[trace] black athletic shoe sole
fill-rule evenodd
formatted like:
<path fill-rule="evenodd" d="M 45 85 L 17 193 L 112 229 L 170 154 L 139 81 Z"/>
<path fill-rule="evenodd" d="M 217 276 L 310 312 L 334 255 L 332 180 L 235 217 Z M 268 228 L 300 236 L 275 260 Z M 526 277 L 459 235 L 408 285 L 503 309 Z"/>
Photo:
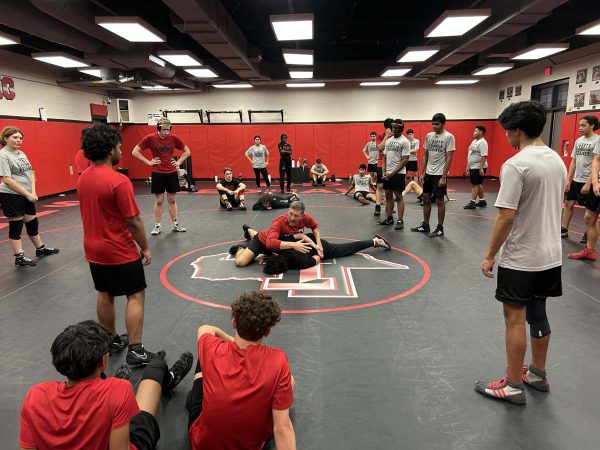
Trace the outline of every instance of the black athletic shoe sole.
<path fill-rule="evenodd" d="M 246 240 L 250 240 L 251 238 L 251 237 L 248 231 L 248 230 L 252 227 L 247 224 L 243 224 L 242 227 L 244 233 L 244 237 Z"/>

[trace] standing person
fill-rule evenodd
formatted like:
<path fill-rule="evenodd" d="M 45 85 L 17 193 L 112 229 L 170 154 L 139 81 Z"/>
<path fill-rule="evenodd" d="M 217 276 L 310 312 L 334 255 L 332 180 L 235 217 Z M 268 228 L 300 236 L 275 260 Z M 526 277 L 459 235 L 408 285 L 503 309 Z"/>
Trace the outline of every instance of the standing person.
<path fill-rule="evenodd" d="M 351 185 L 346 192 L 341 195 L 346 196 L 353 188 L 355 191 L 353 198 L 355 199 L 364 205 L 368 205 L 371 201 L 375 201 L 375 195 L 370 192 L 372 178 L 366 174 L 367 165 L 363 164 L 360 164 L 358 174 L 353 175 L 351 179 Z"/>
<path fill-rule="evenodd" d="M 267 168 L 269 161 L 269 152 L 266 146 L 261 143 L 261 139 L 259 135 L 254 136 L 254 145 L 249 148 L 245 153 L 246 158 L 251 162 L 255 176 L 256 184 L 257 188 L 260 190 L 260 179 L 261 173 L 267 187 L 267 191 L 271 191 Z"/>
<path fill-rule="evenodd" d="M 565 189 L 564 205 L 561 228 L 561 237 L 568 238 L 568 229 L 572 216 L 575 200 L 580 206 L 585 206 L 587 197 L 590 191 L 592 181 L 591 176 L 592 162 L 594 158 L 594 148 L 600 137 L 593 132 L 599 127 L 599 122 L 597 116 L 589 115 L 582 118 L 579 122 L 578 128 L 581 135 L 576 141 L 571 155 L 572 159 L 568 172 L 567 183 Z M 580 243 L 587 243 L 587 236 L 585 233 Z"/>
<path fill-rule="evenodd" d="M 383 153 L 385 146 L 385 141 L 392 136 L 391 131 L 391 124 L 394 120 L 391 118 L 386 118 L 383 123 L 384 127 L 384 132 L 376 136 L 377 148 L 379 154 L 377 162 L 376 183 L 376 203 L 374 213 L 375 217 L 381 215 L 381 205 L 384 196 L 383 181 L 383 170 L 382 166 L 383 160 Z"/>
<path fill-rule="evenodd" d="M 280 189 L 281 193 L 284 193 L 284 178 L 287 173 L 287 193 L 291 192 L 292 174 L 292 161 L 291 157 L 292 153 L 292 147 L 287 141 L 288 136 L 285 134 L 280 135 L 280 142 L 278 145 L 280 156 L 279 170 L 280 178 Z"/>
<path fill-rule="evenodd" d="M 165 190 L 167 193 L 168 208 L 172 223 L 172 232 L 183 232 L 187 230 L 179 224 L 177 217 L 176 195 L 179 190 L 178 170 L 181 165 L 190 155 L 190 149 L 176 136 L 171 134 L 172 124 L 167 118 L 161 118 L 157 124 L 157 132 L 146 136 L 133 148 L 132 155 L 139 160 L 152 167 L 151 180 L 151 191 L 155 196 L 154 212 L 155 218 L 155 225 L 150 235 L 157 235 L 161 233 L 161 223 Z M 149 160 L 140 153 L 145 149 L 150 149 L 153 158 Z M 173 155 L 175 149 L 182 150 L 182 155 L 175 161 Z"/>
<path fill-rule="evenodd" d="M 316 164 L 313 165 L 310 170 L 312 181 L 313 186 L 317 186 L 319 184 L 326 187 L 326 177 L 330 170 L 322 163 L 321 159 L 316 159 Z"/>
<path fill-rule="evenodd" d="M 444 235 L 445 203 L 444 198 L 447 193 L 447 176 L 455 149 L 455 137 L 445 129 L 446 118 L 443 113 L 436 113 L 432 119 L 432 132 L 428 133 L 425 140 L 422 166 L 419 172 L 419 182 L 422 183 L 424 204 L 423 211 L 423 222 L 418 226 L 410 229 L 410 231 L 428 233 L 428 237 L 440 237 Z M 438 225 L 434 231 L 430 233 L 431 198 L 434 194 L 438 210 Z"/>
<path fill-rule="evenodd" d="M 89 264 L 95 288 L 98 292 L 97 303 L 98 320 L 112 335 L 111 354 L 118 354 L 129 344 L 126 360 L 128 364 L 137 365 L 145 364 L 157 357 L 164 356 L 164 351 L 156 354 L 144 349 L 142 342 L 145 292 L 146 284 L 143 265 L 149 265 L 152 259 L 139 209 L 135 201 L 132 183 L 127 177 L 112 169 L 121 159 L 121 137 L 119 133 L 107 125 L 95 125 L 82 138 L 82 147 L 87 158 L 93 163 L 79 178 L 77 188 L 83 225 L 85 257 Z M 123 295 L 127 297 L 125 320 L 128 335 L 119 336 L 116 332 L 114 298 Z"/>
<path fill-rule="evenodd" d="M 370 134 L 370 141 L 365 144 L 362 151 L 367 161 L 367 170 L 370 174 L 372 179 L 371 183 L 376 187 L 377 179 L 377 162 L 379 158 L 379 151 L 377 148 L 377 134 L 374 130 Z"/>
<path fill-rule="evenodd" d="M 562 295 L 561 274 L 562 254 L 561 239 L 556 231 L 560 223 L 562 198 L 566 177 L 566 169 L 559 155 L 544 144 L 540 137 L 546 121 L 546 110 L 540 103 L 533 101 L 525 101 L 509 105 L 497 119 L 505 130 L 510 145 L 518 149 L 518 153 L 506 161 L 501 170 L 500 178 L 501 184 L 495 205 L 498 211 L 487 252 L 481 267 L 484 276 L 492 278 L 496 254 L 500 252 L 498 259 L 498 277 L 495 298 L 502 302 L 506 333 L 507 375 L 497 382 L 476 382 L 475 390 L 486 396 L 517 404 L 526 404 L 523 382 L 540 391 L 549 391 L 549 385 L 545 370 L 546 358 L 551 331 L 546 312 L 546 298 Z M 528 366 L 523 366 L 527 344 L 525 325 L 526 320 L 530 327 L 532 363 Z"/>
<path fill-rule="evenodd" d="M 386 219 L 379 221 L 378 225 L 393 225 L 394 195 L 396 196 L 398 219 L 394 228 L 396 230 L 400 230 L 404 229 L 403 215 L 404 213 L 404 203 L 402 193 L 405 188 L 406 165 L 408 162 L 410 154 L 410 144 L 407 138 L 401 134 L 405 124 L 399 119 L 395 119 L 391 126 L 392 134 L 391 138 L 386 139 L 385 146 L 383 164 L 384 171 L 383 176 L 383 186 L 386 198 Z"/>
<path fill-rule="evenodd" d="M 246 185 L 238 180 L 233 178 L 233 173 L 231 168 L 226 167 L 224 170 L 224 178 L 220 179 L 216 186 L 219 195 L 220 205 L 230 211 L 232 210 L 234 206 L 239 207 L 240 210 L 245 211 L 246 207 L 244 201 L 244 192 Z"/>
<path fill-rule="evenodd" d="M 39 201 L 36 191 L 35 173 L 25 153 L 20 150 L 24 135 L 20 129 L 10 126 L 4 128 L 0 135 L 0 176 L 3 180 L 0 184 L 0 201 L 3 213 L 9 222 L 9 240 L 15 259 L 15 266 L 36 266 L 36 261 L 26 257 L 24 253 L 21 238 L 23 226 L 25 226 L 27 234 L 36 249 L 36 256 L 43 257 L 58 253 L 59 249 L 46 247 L 43 242 L 38 232 L 39 224 L 36 214 L 35 202 Z"/>
<path fill-rule="evenodd" d="M 406 133 L 407 138 L 410 144 L 410 153 L 409 160 L 406 166 L 407 176 L 407 180 L 409 177 L 412 182 L 416 174 L 418 177 L 418 152 L 420 144 L 420 141 L 414 137 L 414 130 L 408 129 Z"/>
<path fill-rule="evenodd" d="M 474 130 L 473 135 L 474 139 L 468 149 L 468 158 L 465 173 L 469 175 L 472 186 L 471 199 L 469 203 L 463 209 L 476 209 L 476 207 L 486 207 L 487 205 L 483 188 L 484 179 L 488 164 L 487 162 L 488 156 L 488 144 L 484 137 L 486 130 L 485 126 L 481 125 L 477 125 Z"/>

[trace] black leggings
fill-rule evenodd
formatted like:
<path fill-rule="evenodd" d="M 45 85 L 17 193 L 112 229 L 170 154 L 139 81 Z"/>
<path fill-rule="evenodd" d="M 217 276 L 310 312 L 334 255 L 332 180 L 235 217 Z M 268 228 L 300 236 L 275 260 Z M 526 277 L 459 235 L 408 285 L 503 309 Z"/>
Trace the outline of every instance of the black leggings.
<path fill-rule="evenodd" d="M 287 189 L 290 190 L 292 181 L 292 173 L 291 158 L 281 158 L 280 161 L 279 167 L 280 183 L 280 187 L 282 191 L 284 188 L 284 177 L 287 172 Z"/>
<path fill-rule="evenodd" d="M 341 244 L 334 244 L 327 241 L 323 239 L 321 239 L 323 247 L 324 259 L 328 259 L 339 258 L 352 255 L 360 251 L 374 246 L 373 239 L 345 243 Z"/>
<path fill-rule="evenodd" d="M 256 184 L 257 188 L 260 188 L 260 176 L 262 173 L 262 175 L 267 187 L 270 187 L 270 182 L 268 178 L 268 174 L 266 166 L 265 168 L 253 168 L 255 175 Z"/>

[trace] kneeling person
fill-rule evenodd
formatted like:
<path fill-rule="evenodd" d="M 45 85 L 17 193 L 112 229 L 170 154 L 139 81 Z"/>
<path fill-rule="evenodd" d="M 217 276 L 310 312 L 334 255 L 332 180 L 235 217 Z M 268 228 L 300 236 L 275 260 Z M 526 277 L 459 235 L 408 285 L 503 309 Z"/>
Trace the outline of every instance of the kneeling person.
<path fill-rule="evenodd" d="M 368 205 L 370 201 L 374 201 L 377 199 L 373 193 L 370 193 L 371 181 L 371 177 L 368 175 L 366 175 L 366 171 L 367 167 L 365 164 L 360 164 L 359 169 L 359 173 L 354 175 L 351 180 L 351 185 L 349 189 L 342 195 L 347 195 L 353 188 L 355 191 L 354 198 L 363 204 Z"/>
<path fill-rule="evenodd" d="M 216 186 L 216 188 L 219 194 L 220 205 L 230 211 L 235 207 L 239 207 L 240 210 L 247 210 L 244 201 L 244 192 L 246 185 L 233 177 L 233 173 L 231 168 L 224 168 L 224 178 L 220 179 Z"/>

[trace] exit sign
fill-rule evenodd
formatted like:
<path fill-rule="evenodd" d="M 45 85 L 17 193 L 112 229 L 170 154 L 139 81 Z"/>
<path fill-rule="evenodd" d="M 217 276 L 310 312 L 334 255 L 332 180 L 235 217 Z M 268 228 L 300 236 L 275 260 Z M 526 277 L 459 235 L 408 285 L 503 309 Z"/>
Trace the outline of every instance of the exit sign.
<path fill-rule="evenodd" d="M 552 68 L 550 67 L 546 67 L 544 70 L 544 76 L 547 77 L 551 75 L 552 73 Z"/>

